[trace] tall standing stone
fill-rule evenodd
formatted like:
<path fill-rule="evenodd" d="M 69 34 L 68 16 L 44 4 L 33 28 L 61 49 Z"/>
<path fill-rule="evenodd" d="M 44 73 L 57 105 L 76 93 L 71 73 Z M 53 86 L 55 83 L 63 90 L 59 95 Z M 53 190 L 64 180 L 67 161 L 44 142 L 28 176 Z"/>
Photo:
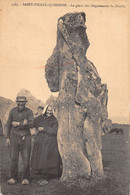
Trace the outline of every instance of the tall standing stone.
<path fill-rule="evenodd" d="M 57 28 L 57 43 L 52 55 L 48 60 L 46 65 L 45 72 L 45 76 L 49 87 L 52 92 L 60 92 L 57 100 L 58 114 L 58 122 L 59 126 L 58 131 L 58 143 L 63 165 L 63 171 L 61 179 L 63 181 L 74 178 L 82 176 L 87 177 L 98 175 L 103 175 L 102 157 L 101 152 L 102 147 L 101 138 L 101 128 L 103 121 L 107 119 L 107 88 L 106 84 L 101 84 L 101 79 L 95 67 L 92 62 L 88 60 L 86 56 L 86 52 L 89 46 L 89 41 L 86 33 L 85 18 L 85 13 L 81 12 L 82 13 L 69 13 L 60 18 L 59 17 Z"/>

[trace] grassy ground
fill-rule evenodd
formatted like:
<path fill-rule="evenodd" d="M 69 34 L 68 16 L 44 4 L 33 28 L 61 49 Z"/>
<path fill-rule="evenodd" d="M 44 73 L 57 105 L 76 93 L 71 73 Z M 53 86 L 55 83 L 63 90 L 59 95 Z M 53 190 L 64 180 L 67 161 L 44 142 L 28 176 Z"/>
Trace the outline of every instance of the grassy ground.
<path fill-rule="evenodd" d="M 22 186 L 20 182 L 13 186 L 6 184 L 8 178 L 9 168 L 9 156 L 8 149 L 5 145 L 5 141 L 3 137 L 0 142 L 0 146 L 1 156 L 2 161 L 0 161 L 1 169 L 1 178 L 2 194 L 5 195 L 129 195 L 128 191 L 128 187 L 130 171 L 129 165 L 130 163 L 130 149 L 129 144 L 130 138 L 127 133 L 124 135 L 106 135 L 102 136 L 103 146 L 102 154 L 103 158 L 104 174 L 104 178 L 101 180 L 89 179 L 91 180 L 80 179 L 72 182 L 67 184 L 65 183 L 61 183 L 56 179 L 51 180 L 47 185 L 43 186 L 39 186 L 36 182 L 36 180 L 32 178 L 32 180 L 29 186 Z M 19 169 L 19 171 L 23 170 L 22 169 L 21 163 Z"/>

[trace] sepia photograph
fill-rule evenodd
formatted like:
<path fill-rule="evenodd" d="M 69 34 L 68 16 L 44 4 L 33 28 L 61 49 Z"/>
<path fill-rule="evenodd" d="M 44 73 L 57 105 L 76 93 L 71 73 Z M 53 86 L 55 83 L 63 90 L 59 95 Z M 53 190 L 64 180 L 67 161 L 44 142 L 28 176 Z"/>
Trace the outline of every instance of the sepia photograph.
<path fill-rule="evenodd" d="M 130 4 L 129 0 L 62 0 L 35 0 L 29 1 L 25 0 L 0 0 L 0 26 L 1 30 L 0 37 L 0 109 L 0 195 L 116 195 L 130 195 L 130 79 Z"/>

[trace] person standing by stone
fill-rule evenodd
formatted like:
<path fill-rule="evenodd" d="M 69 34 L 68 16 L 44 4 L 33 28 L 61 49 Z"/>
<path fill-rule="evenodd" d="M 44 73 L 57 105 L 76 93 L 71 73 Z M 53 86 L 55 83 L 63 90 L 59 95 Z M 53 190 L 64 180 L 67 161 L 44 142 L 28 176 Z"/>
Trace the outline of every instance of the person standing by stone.
<path fill-rule="evenodd" d="M 36 116 L 37 117 L 43 113 L 44 107 L 42 106 L 38 106 L 37 109 L 37 113 L 35 114 Z"/>
<path fill-rule="evenodd" d="M 35 118 L 34 123 L 35 128 L 39 129 L 38 130 L 38 133 L 36 137 L 35 137 L 33 150 L 32 153 L 31 164 L 31 168 L 36 171 L 43 174 L 47 180 L 58 176 L 60 170 L 61 160 L 60 155 L 58 150 L 57 135 L 58 126 L 58 122 L 54 115 L 53 114 L 53 110 L 51 106 L 48 106 L 44 108 L 45 113 Z M 39 183 L 41 186 L 43 182 L 44 185 L 44 180 Z"/>
<path fill-rule="evenodd" d="M 8 184 L 15 184 L 17 180 L 18 176 L 18 168 L 19 152 L 21 152 L 21 155 L 23 160 L 24 168 L 23 179 L 22 184 L 25 185 L 29 184 L 30 167 L 30 163 L 31 143 L 31 136 L 30 131 L 29 129 L 33 127 L 33 125 L 34 119 L 32 110 L 28 108 L 25 106 L 27 101 L 26 97 L 24 96 L 19 96 L 16 98 L 17 106 L 18 107 L 15 107 L 10 111 L 7 123 L 7 137 L 6 142 L 9 146 L 10 145 L 11 160 L 10 167 L 10 179 L 8 180 Z"/>

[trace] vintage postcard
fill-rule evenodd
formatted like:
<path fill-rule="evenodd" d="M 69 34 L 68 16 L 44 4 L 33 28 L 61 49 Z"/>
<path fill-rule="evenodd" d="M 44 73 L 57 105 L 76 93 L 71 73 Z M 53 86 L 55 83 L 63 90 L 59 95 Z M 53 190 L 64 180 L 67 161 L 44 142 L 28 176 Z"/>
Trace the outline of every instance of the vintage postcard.
<path fill-rule="evenodd" d="M 69 195 L 75 194 L 106 195 L 128 195 L 130 191 L 130 78 L 130 2 L 127 0 L 69 0 L 71 1 L 63 0 L 34 0 L 30 1 L 24 0 L 0 0 L 0 70 L 0 195 L 7 195 L 24 194 Z M 101 178 L 95 179 L 101 174 Z"/>

